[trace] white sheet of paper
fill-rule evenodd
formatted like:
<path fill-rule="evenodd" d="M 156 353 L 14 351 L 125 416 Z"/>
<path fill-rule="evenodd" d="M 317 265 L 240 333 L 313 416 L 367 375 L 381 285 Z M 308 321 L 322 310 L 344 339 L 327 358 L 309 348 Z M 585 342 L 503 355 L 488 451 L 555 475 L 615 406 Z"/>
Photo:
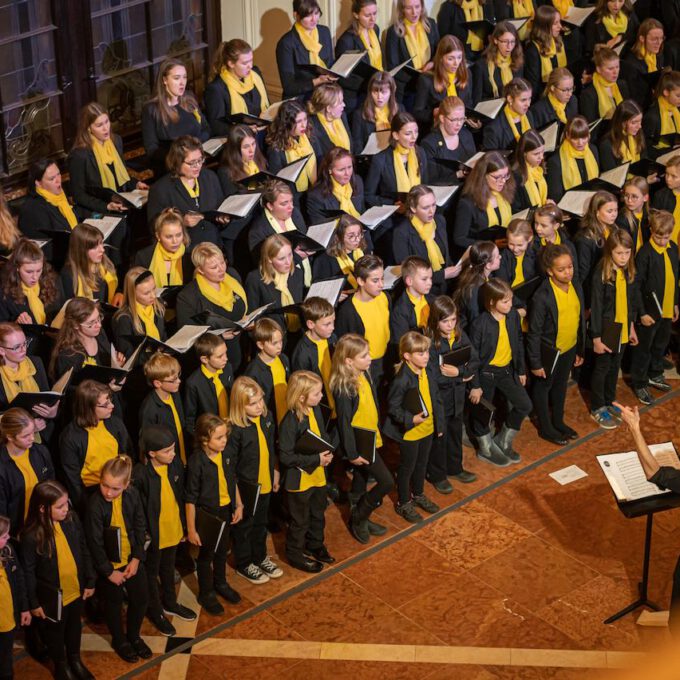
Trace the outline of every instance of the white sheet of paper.
<path fill-rule="evenodd" d="M 409 64 L 412 60 L 412 58 L 410 58 L 388 71 L 389 74 L 393 77 L 404 67 Z"/>
<path fill-rule="evenodd" d="M 474 111 L 479 113 L 489 118 L 494 119 L 498 114 L 507 101 L 503 98 L 496 98 L 498 99 L 487 100 L 479 102 L 474 108 Z"/>
<path fill-rule="evenodd" d="M 182 353 L 189 349 L 193 344 L 197 338 L 210 329 L 210 326 L 185 325 L 164 343 Z"/>
<path fill-rule="evenodd" d="M 104 241 L 108 238 L 121 221 L 122 217 L 104 216 L 101 218 L 87 218 L 84 222 L 98 229 L 102 233 Z"/>
<path fill-rule="evenodd" d="M 211 156 L 215 156 L 220 150 L 228 141 L 226 137 L 216 137 L 208 140 L 202 144 L 203 151 Z"/>
<path fill-rule="evenodd" d="M 544 141 L 546 153 L 552 153 L 557 148 L 559 127 L 559 123 L 554 122 L 542 131 L 540 133 Z"/>
<path fill-rule="evenodd" d="M 576 215 L 580 217 L 584 216 L 587 210 L 587 207 L 592 197 L 597 192 L 591 191 L 568 191 L 557 204 L 559 208 Z"/>
<path fill-rule="evenodd" d="M 531 210 L 531 208 L 527 208 L 527 209 L 521 211 L 517 213 L 511 215 L 511 221 L 515 219 L 518 219 L 527 220 L 528 217 Z"/>
<path fill-rule="evenodd" d="M 484 156 L 485 152 L 483 151 L 479 151 L 466 161 L 464 161 L 464 165 L 469 168 L 473 169 L 478 161 Z"/>
<path fill-rule="evenodd" d="M 278 178 L 292 182 L 296 182 L 311 156 L 311 155 L 297 160 L 281 169 L 276 175 Z"/>
<path fill-rule="evenodd" d="M 382 151 L 388 147 L 391 135 L 391 130 L 383 130 L 371 133 L 364 148 L 359 155 L 372 156 Z"/>
<path fill-rule="evenodd" d="M 331 305 L 335 306 L 346 282 L 343 276 L 335 279 L 323 281 L 313 282 L 304 300 L 306 300 L 312 297 L 319 297 L 328 301 Z"/>
<path fill-rule="evenodd" d="M 260 200 L 261 193 L 255 193 L 253 194 L 235 194 L 226 198 L 216 211 L 218 212 L 228 214 L 233 216 L 242 217 L 246 216 L 255 204 Z"/>
<path fill-rule="evenodd" d="M 281 105 L 287 101 L 291 101 L 296 98 L 288 98 L 288 99 L 273 103 L 264 111 L 258 117 L 264 120 L 273 121 L 276 116 Z"/>
<path fill-rule="evenodd" d="M 137 189 L 127 192 L 119 192 L 118 195 L 126 200 L 134 206 L 134 207 L 139 208 L 143 207 L 148 201 L 148 190 Z"/>
<path fill-rule="evenodd" d="M 595 11 L 595 7 L 577 7 L 571 6 L 563 20 L 563 21 L 574 26 L 580 27 L 589 16 Z"/>
<path fill-rule="evenodd" d="M 374 206 L 365 211 L 360 217 L 359 220 L 372 231 L 376 226 L 389 217 L 398 210 L 398 206 L 394 205 L 385 205 L 381 206 Z"/>
<path fill-rule="evenodd" d="M 628 162 L 605 172 L 600 175 L 600 179 L 613 185 L 620 189 L 625 182 L 631 163 Z"/>
<path fill-rule="evenodd" d="M 328 245 L 336 229 L 338 220 L 334 220 L 328 222 L 310 226 L 307 231 L 307 236 L 326 248 Z"/>
<path fill-rule="evenodd" d="M 346 78 L 352 71 L 367 52 L 365 49 L 364 51 L 357 53 L 344 53 L 335 61 L 330 69 L 332 72 L 342 78 Z"/>
<path fill-rule="evenodd" d="M 669 160 L 680 153 L 680 148 L 676 147 L 670 151 L 665 153 L 657 158 L 656 161 L 658 163 L 665 166 Z"/>
<path fill-rule="evenodd" d="M 384 281 L 383 290 L 391 290 L 399 279 L 401 278 L 401 265 L 395 265 L 384 268 Z"/>
<path fill-rule="evenodd" d="M 438 207 L 442 207 L 456 192 L 460 187 L 459 185 L 435 186 L 427 185 L 432 190 L 434 194 L 436 199 L 436 203 Z"/>
<path fill-rule="evenodd" d="M 588 474 L 576 465 L 572 465 L 548 474 L 549 476 L 561 485 L 566 485 L 584 477 L 588 477 Z"/>

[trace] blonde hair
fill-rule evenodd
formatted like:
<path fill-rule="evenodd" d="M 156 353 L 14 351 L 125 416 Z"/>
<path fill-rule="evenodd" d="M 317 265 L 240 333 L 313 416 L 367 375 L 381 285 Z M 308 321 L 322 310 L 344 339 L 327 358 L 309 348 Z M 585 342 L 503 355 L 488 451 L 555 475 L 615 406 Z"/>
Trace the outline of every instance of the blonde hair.
<path fill-rule="evenodd" d="M 34 423 L 34 419 L 30 413 L 21 408 L 14 407 L 8 409 L 0 418 L 0 442 L 6 444 L 10 437 L 15 437 L 29 425 Z"/>
<path fill-rule="evenodd" d="M 416 352 L 420 352 L 429 351 L 431 344 L 430 338 L 416 331 L 409 331 L 402 336 L 399 341 L 399 352 L 400 362 L 396 365 L 395 370 L 399 370 L 405 361 L 405 354 L 412 354 Z"/>
<path fill-rule="evenodd" d="M 126 485 L 129 484 L 131 478 L 133 465 L 131 458 L 125 454 L 120 454 L 106 461 L 102 467 L 100 473 L 100 479 L 103 479 L 104 475 L 107 474 L 116 479 L 124 479 Z"/>
<path fill-rule="evenodd" d="M 144 374 L 149 384 L 153 386 L 153 382 L 158 380 L 161 381 L 175 375 L 179 376 L 181 372 L 181 367 L 176 358 L 162 351 L 155 351 L 145 363 L 143 368 Z"/>
<path fill-rule="evenodd" d="M 292 248 L 290 241 L 283 236 L 278 234 L 274 234 L 266 239 L 262 245 L 260 255 L 259 272 L 264 283 L 268 284 L 274 281 L 276 273 L 271 261 L 283 248 L 287 246 Z M 293 273 L 295 265 L 293 260 L 291 260 L 289 275 Z"/>
<path fill-rule="evenodd" d="M 306 404 L 309 394 L 314 388 L 323 387 L 322 379 L 316 374 L 310 371 L 300 370 L 293 373 L 288 380 L 288 386 L 286 398 L 286 402 L 288 410 L 293 412 L 299 421 L 306 417 L 309 408 Z"/>
<path fill-rule="evenodd" d="M 347 365 L 346 360 L 355 358 L 370 346 L 365 338 L 357 334 L 350 333 L 342 336 L 335 348 L 333 355 L 329 388 L 331 392 L 350 397 L 356 396 L 360 373 L 355 369 Z"/>
<path fill-rule="evenodd" d="M 397 0 L 396 13 L 396 19 L 393 25 L 396 33 L 400 38 L 404 37 L 406 32 L 405 21 L 404 0 Z M 428 20 L 427 9 L 425 5 L 425 0 L 420 0 L 421 4 L 421 13 L 419 18 L 419 22 L 422 23 L 423 27 L 428 34 L 430 31 L 430 25 Z"/>
<path fill-rule="evenodd" d="M 191 256 L 192 263 L 196 269 L 204 267 L 207 261 L 213 258 L 220 258 L 227 263 L 222 252 L 216 244 L 209 242 L 201 242 L 193 250 Z"/>
<path fill-rule="evenodd" d="M 244 428 L 249 426 L 250 422 L 245 410 L 250 400 L 260 397 L 264 397 L 264 392 L 258 383 L 250 377 L 246 376 L 240 376 L 234 382 L 231 390 L 229 402 L 229 414 L 228 419 L 230 423 L 238 427 Z M 267 415 L 266 405 L 263 404 L 263 411 L 262 415 Z"/>
<path fill-rule="evenodd" d="M 154 233 L 157 239 L 160 240 L 160 235 L 164 226 L 167 224 L 175 224 L 181 226 L 183 237 L 183 245 L 188 246 L 190 242 L 190 238 L 186 227 L 184 226 L 182 213 L 176 208 L 169 207 L 164 209 L 159 213 L 154 222 Z"/>
<path fill-rule="evenodd" d="M 132 320 L 134 330 L 141 335 L 145 335 L 146 333 L 144 325 L 137 312 L 136 303 L 136 286 L 148 279 L 153 280 L 153 276 L 150 271 L 140 266 L 130 267 L 125 276 L 123 291 L 124 300 L 121 309 L 115 314 L 115 318 L 119 318 L 122 314 L 128 314 Z M 154 310 L 154 314 L 161 317 L 164 315 L 165 307 L 156 296 L 152 305 Z"/>

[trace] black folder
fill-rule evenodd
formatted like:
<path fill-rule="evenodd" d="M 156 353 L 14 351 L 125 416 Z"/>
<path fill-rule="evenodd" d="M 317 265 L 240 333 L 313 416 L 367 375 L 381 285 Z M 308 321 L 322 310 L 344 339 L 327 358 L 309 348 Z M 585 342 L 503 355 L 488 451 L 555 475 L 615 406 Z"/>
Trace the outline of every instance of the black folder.
<path fill-rule="evenodd" d="M 540 349 L 541 363 L 547 378 L 551 376 L 561 353 L 555 346 L 542 340 Z"/>
<path fill-rule="evenodd" d="M 490 427 L 495 409 L 492 403 L 482 397 L 478 404 L 470 404 L 471 416 L 474 420 L 486 427 Z"/>
<path fill-rule="evenodd" d="M 239 125 L 256 126 L 261 127 L 270 125 L 272 121 L 264 119 L 249 113 L 238 113 L 234 114 L 229 114 L 225 116 L 225 120 L 232 125 Z"/>
<path fill-rule="evenodd" d="M 317 455 L 322 453 L 325 451 L 334 451 L 335 447 L 331 444 L 312 432 L 308 428 L 296 442 L 295 448 L 296 452 L 305 455 Z"/>
<path fill-rule="evenodd" d="M 601 339 L 602 343 L 606 345 L 612 352 L 619 353 L 621 346 L 621 341 L 623 325 L 619 322 L 608 320 L 604 320 L 602 324 Z"/>
<path fill-rule="evenodd" d="M 207 511 L 200 507 L 196 507 L 195 522 L 195 527 L 201 541 L 202 546 L 213 551 L 216 550 L 218 544 L 222 536 L 226 522 L 219 517 Z"/>
<path fill-rule="evenodd" d="M 470 361 L 472 349 L 470 345 L 467 345 L 445 353 L 441 358 L 441 363 L 457 367 L 465 366 Z"/>
<path fill-rule="evenodd" d="M 482 240 L 495 242 L 507 239 L 507 233 L 506 226 L 494 226 L 483 229 L 471 235 L 478 241 Z"/>
<path fill-rule="evenodd" d="M 261 491 L 261 483 L 253 482 L 242 478 L 238 480 L 238 487 L 244 508 L 244 517 L 253 517 L 256 511 Z"/>
<path fill-rule="evenodd" d="M 20 392 L 10 403 L 11 408 L 21 408 L 31 413 L 35 406 L 42 404 L 51 407 L 60 402 L 64 395 L 49 391 L 51 392 Z"/>
<path fill-rule="evenodd" d="M 43 611 L 47 619 L 53 622 L 60 622 L 62 617 L 63 599 L 63 593 L 61 589 L 39 579 L 36 583 L 36 593 L 39 604 Z"/>
<path fill-rule="evenodd" d="M 528 302 L 542 282 L 541 277 L 535 276 L 513 288 L 513 295 L 520 299 L 524 303 Z"/>
<path fill-rule="evenodd" d="M 405 394 L 403 403 L 403 407 L 410 413 L 415 416 L 423 413 L 425 417 L 429 417 L 429 412 L 426 406 L 418 388 L 415 387 L 408 390 Z"/>
<path fill-rule="evenodd" d="M 116 381 L 117 383 L 126 378 L 129 372 L 121 368 L 116 368 L 108 366 L 86 364 L 75 372 L 71 382 L 71 386 L 76 386 L 88 379 L 97 381 L 107 386 L 112 381 Z"/>
<path fill-rule="evenodd" d="M 103 537 L 104 547 L 107 558 L 111 563 L 117 564 L 123 562 L 124 559 L 121 555 L 122 544 L 121 543 L 121 529 L 117 526 L 104 527 Z"/>
<path fill-rule="evenodd" d="M 358 455 L 366 460 L 371 464 L 375 463 L 377 435 L 376 431 L 364 428 L 353 426 L 352 428 L 355 439 L 355 444 Z"/>

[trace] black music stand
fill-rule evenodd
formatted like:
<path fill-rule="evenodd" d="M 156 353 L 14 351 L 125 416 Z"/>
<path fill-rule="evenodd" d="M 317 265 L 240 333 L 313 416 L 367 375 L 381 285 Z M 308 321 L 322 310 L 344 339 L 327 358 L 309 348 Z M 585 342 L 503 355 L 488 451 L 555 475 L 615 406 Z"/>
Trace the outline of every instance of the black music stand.
<path fill-rule="evenodd" d="M 654 514 L 680 507 L 680 494 L 667 493 L 662 495 L 630 502 L 617 502 L 619 509 L 626 518 L 631 519 L 646 516 L 646 527 L 644 547 L 642 578 L 638 585 L 639 598 L 620 611 L 605 619 L 604 624 L 610 624 L 639 608 L 644 606 L 654 611 L 659 611 L 663 609 L 648 599 L 649 568 Z"/>

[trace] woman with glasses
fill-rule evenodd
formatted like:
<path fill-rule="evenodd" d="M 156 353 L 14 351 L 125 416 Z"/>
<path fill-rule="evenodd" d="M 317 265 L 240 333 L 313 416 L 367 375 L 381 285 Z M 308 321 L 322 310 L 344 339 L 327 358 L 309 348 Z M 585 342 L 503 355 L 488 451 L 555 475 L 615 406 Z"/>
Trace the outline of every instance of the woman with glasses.
<path fill-rule="evenodd" d="M 84 380 L 75 390 L 73 413 L 74 417 L 62 430 L 59 438 L 60 458 L 66 484 L 72 504 L 82 517 L 88 497 L 99 488 L 101 470 L 105 462 L 121 454 L 134 455 L 132 442 L 123 421 L 114 415 L 114 404 L 110 387 L 93 380 Z"/>
<path fill-rule="evenodd" d="M 489 43 L 482 56 L 475 64 L 473 74 L 473 83 L 474 87 L 473 100 L 477 102 L 501 97 L 505 86 L 514 78 L 523 77 L 524 67 L 524 52 L 517 31 L 512 23 L 499 20 L 489 38 Z"/>
<path fill-rule="evenodd" d="M 560 132 L 570 119 L 578 114 L 578 101 L 574 93 L 574 79 L 572 74 L 567 68 L 559 67 L 550 72 L 541 97 L 534 103 L 530 109 L 536 129 L 542 129 L 557 121 Z"/>
<path fill-rule="evenodd" d="M 592 83 L 584 88 L 579 99 L 579 105 L 580 113 L 591 123 L 600 118 L 610 119 L 615 109 L 623 100 L 628 99 L 630 95 L 628 85 L 625 80 L 619 78 L 620 70 L 620 57 L 614 50 L 607 47 L 602 46 L 596 48 L 594 55 L 595 70 Z"/>
<path fill-rule="evenodd" d="M 624 60 L 622 65 L 624 78 L 628 84 L 630 96 L 645 110 L 651 101 L 654 81 L 649 75 L 663 70 L 666 65 L 666 58 L 664 54 L 664 45 L 665 37 L 663 24 L 655 18 L 647 18 L 641 24 L 634 44 Z"/>
<path fill-rule="evenodd" d="M 225 199 L 219 180 L 214 172 L 204 167 L 204 154 L 200 140 L 192 136 L 182 136 L 172 143 L 166 161 L 169 173 L 153 184 L 149 193 L 147 213 L 152 224 L 163 209 L 172 207 L 182 212 L 184 216 L 183 221 L 191 240 L 191 248 L 202 242 L 221 243 L 220 231 L 229 221 L 228 215 L 207 219 L 205 213 L 209 211 L 216 211 Z"/>
<path fill-rule="evenodd" d="M 462 250 L 467 248 L 479 240 L 494 240 L 493 234 L 483 233 L 492 227 L 503 228 L 508 227 L 512 214 L 511 207 L 515 192 L 515 184 L 508 161 L 504 155 L 496 151 L 485 154 L 475 165 L 464 184 L 455 219 L 453 238 L 455 246 Z"/>

